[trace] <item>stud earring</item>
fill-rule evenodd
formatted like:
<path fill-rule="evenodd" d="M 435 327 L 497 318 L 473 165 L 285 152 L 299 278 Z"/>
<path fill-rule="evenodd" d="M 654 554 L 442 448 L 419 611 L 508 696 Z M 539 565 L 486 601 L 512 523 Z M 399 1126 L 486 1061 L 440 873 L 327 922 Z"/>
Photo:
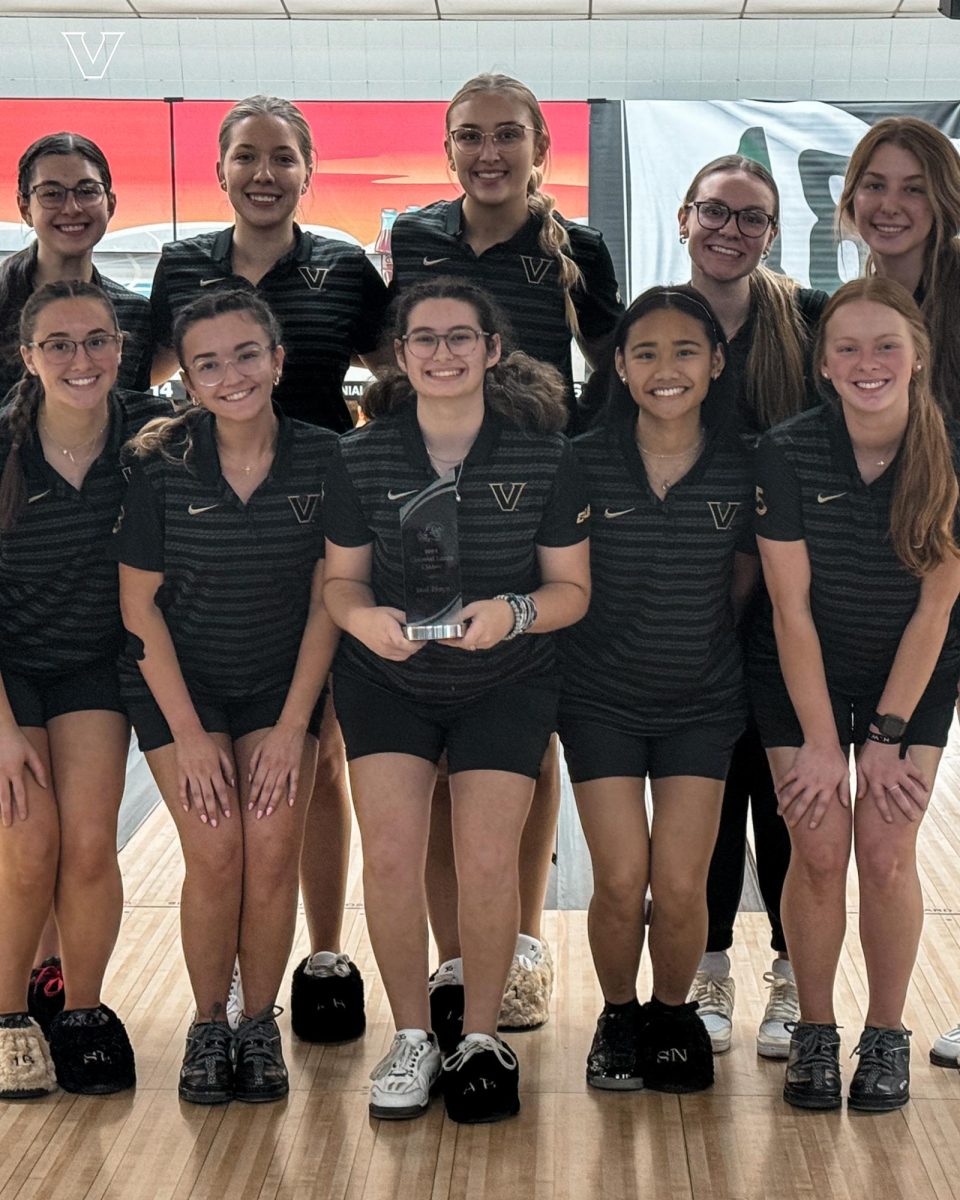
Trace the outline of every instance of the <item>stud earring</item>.
<path fill-rule="evenodd" d="M 221 180 L 220 182 L 220 186 L 221 190 L 225 191 L 227 190 L 227 186 L 225 180 Z"/>

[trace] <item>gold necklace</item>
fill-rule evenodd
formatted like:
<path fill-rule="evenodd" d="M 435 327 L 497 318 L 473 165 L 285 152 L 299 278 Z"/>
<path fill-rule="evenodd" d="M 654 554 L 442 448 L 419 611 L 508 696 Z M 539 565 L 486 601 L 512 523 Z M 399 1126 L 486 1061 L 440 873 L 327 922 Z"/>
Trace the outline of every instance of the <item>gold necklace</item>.
<path fill-rule="evenodd" d="M 82 457 L 80 463 L 75 456 L 88 447 L 94 447 L 106 429 L 108 423 L 106 422 L 89 438 L 70 447 L 65 446 L 54 437 L 48 426 L 41 425 L 38 420 L 38 432 L 49 440 L 57 451 L 74 465 L 82 465 L 86 459 L 95 457 L 95 449 Z"/>
<path fill-rule="evenodd" d="M 276 447 L 275 442 L 265 449 L 260 450 L 252 462 L 246 465 L 237 461 L 224 463 L 224 447 L 218 443 L 218 451 L 221 462 L 221 466 L 227 465 L 234 469 L 240 470 L 246 475 L 250 475 L 256 465 L 258 467 L 267 456 L 274 456 Z"/>
<path fill-rule="evenodd" d="M 681 452 L 672 454 L 661 454 L 647 450 L 637 441 L 637 446 L 643 456 L 658 460 L 676 460 L 691 459 L 691 464 L 699 454 L 705 439 L 704 431 L 701 429 L 695 444 Z M 653 476 L 660 492 L 665 495 L 676 482 L 686 473 L 683 469 L 673 478 L 667 478 L 657 471 L 652 465 L 648 469 L 649 475 Z"/>

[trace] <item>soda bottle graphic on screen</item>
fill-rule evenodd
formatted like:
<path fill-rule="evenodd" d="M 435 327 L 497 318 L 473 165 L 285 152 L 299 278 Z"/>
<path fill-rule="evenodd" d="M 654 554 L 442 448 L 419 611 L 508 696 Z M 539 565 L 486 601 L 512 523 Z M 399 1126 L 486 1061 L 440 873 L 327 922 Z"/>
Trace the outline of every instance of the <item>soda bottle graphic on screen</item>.
<path fill-rule="evenodd" d="M 397 208 L 382 208 L 381 213 L 381 223 L 379 232 L 373 246 L 374 264 L 380 272 L 385 282 L 389 284 L 392 278 L 393 268 L 393 262 L 391 252 L 391 243 L 392 229 L 398 215 Z"/>

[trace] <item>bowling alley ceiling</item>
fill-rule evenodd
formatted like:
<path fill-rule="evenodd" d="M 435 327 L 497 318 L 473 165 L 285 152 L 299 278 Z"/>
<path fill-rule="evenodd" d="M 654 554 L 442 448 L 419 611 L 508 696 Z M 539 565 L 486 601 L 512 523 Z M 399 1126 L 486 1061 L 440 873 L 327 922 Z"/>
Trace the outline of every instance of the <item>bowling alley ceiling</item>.
<path fill-rule="evenodd" d="M 710 18 L 733 19 L 804 17 L 817 18 L 844 17 L 901 18 L 936 15 L 939 0 L 4 0 L 2 14 L 7 16 L 142 17 L 209 17 L 349 19 L 425 19 L 430 20 L 541 19 Z"/>

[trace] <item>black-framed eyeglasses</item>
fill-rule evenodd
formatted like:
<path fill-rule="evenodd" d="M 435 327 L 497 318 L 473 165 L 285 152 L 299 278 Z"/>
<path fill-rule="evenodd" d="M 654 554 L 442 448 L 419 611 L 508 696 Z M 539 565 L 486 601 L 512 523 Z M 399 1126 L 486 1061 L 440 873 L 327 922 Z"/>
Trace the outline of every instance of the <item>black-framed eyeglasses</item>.
<path fill-rule="evenodd" d="M 60 209 L 64 204 L 69 193 L 73 195 L 78 206 L 82 208 L 95 207 L 107 193 L 107 187 L 101 182 L 89 180 L 84 181 L 73 187 L 67 187 L 58 183 L 50 182 L 41 183 L 29 188 L 27 194 L 35 196 L 41 206 L 48 209 Z"/>
<path fill-rule="evenodd" d="M 37 342 L 30 342 L 27 346 L 40 350 L 46 360 L 52 365 L 65 365 L 73 361 L 81 345 L 90 359 L 105 359 L 116 353 L 122 347 L 123 337 L 121 333 L 92 335 L 81 341 L 56 337 Z"/>
<path fill-rule="evenodd" d="M 480 338 L 490 336 L 486 331 L 464 326 L 454 328 L 443 334 L 428 330 L 418 330 L 400 339 L 415 357 L 422 359 L 428 359 L 434 356 L 442 341 L 451 354 L 458 357 L 468 357 L 477 345 Z"/>
<path fill-rule="evenodd" d="M 737 227 L 742 235 L 746 237 L 755 238 L 763 236 L 775 222 L 775 218 L 761 209 L 749 208 L 734 210 L 722 203 L 714 201 L 695 201 L 685 207 L 696 209 L 698 222 L 704 229 L 717 231 L 725 227 L 731 218 L 735 218 Z"/>
<path fill-rule="evenodd" d="M 523 143 L 527 131 L 535 132 L 535 128 L 517 123 L 503 124 L 492 132 L 484 132 L 477 128 L 468 126 L 451 129 L 449 135 L 457 149 L 467 156 L 479 154 L 485 142 L 488 138 L 497 150 L 508 153 L 518 150 Z"/>
<path fill-rule="evenodd" d="M 237 372 L 246 377 L 254 376 L 262 369 L 266 360 L 268 360 L 273 348 L 254 343 L 246 347 L 234 358 L 221 359 L 217 358 L 205 358 L 191 365 L 189 371 L 192 378 L 197 384 L 207 387 L 219 386 L 225 378 L 228 366 L 233 365 Z"/>

